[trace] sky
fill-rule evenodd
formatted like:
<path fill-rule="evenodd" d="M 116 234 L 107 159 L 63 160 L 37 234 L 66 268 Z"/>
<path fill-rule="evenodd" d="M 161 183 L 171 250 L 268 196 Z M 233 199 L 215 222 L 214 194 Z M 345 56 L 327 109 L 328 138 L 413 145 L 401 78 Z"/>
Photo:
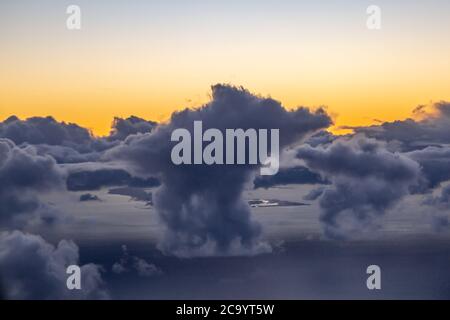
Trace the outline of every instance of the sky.
<path fill-rule="evenodd" d="M 446 0 L 372 1 L 231 0 L 223 1 L 199 0 L 129 1 L 121 0 L 1 0 L 0 13 L 0 299 L 83 299 L 310 298 L 450 298 L 450 201 L 450 2 Z M 229 129 L 279 130 L 279 172 L 270 176 L 259 175 L 261 165 L 220 164 L 178 165 L 170 159 L 175 146 L 171 133 L 180 128 L 191 135 L 196 121 L 223 134 Z M 82 290 L 72 291 L 67 289 L 67 266 L 76 264 L 83 270 Z M 366 285 L 368 265 L 381 266 L 383 291 L 369 291 Z M 81 31 L 66 28 L 68 5 L 78 5 L 81 10 Z M 381 8 L 381 30 L 369 30 L 366 24 L 370 4 Z"/>
<path fill-rule="evenodd" d="M 448 299 L 450 295 L 450 58 L 450 4 L 449 0 L 353 1 L 248 0 L 244 1 L 169 0 L 159 1 L 78 0 L 0 1 L 0 299 L 115 299 L 338 298 L 397 298 Z M 220 136 L 237 128 L 258 130 L 258 152 L 262 153 L 261 132 L 274 129 L 279 152 L 272 160 L 280 166 L 275 175 L 261 175 L 262 163 L 223 164 L 220 158 L 234 148 L 220 149 Z M 180 146 L 172 134 L 178 129 L 195 138 L 194 125 L 199 120 L 204 128 L 215 129 L 217 136 L 210 145 L 205 137 L 201 146 L 213 152 L 217 162 L 192 165 L 174 161 L 173 152 Z M 382 271 L 382 291 L 367 290 L 367 266 L 378 265 Z M 82 290 L 68 290 L 66 267 L 79 264 L 82 275 Z M 67 30 L 68 5 L 81 7 L 81 30 Z M 381 8 L 381 30 L 369 30 L 366 24 L 370 4 Z M 255 150 L 250 138 L 243 148 L 236 146 L 235 156 Z"/>
<path fill-rule="evenodd" d="M 359 126 L 409 117 L 416 106 L 450 99 L 450 19 L 446 18 L 450 3 L 444 0 L 426 1 L 323 1 L 316 3 L 301 1 L 209 1 L 199 0 L 177 1 L 99 1 L 32 1 L 18 0 L 0 2 L 0 121 L 15 114 L 21 118 L 50 115 L 61 121 L 75 122 L 90 129 L 97 135 L 108 135 L 113 117 L 126 117 L 134 115 L 150 120 L 166 121 L 174 110 L 198 106 L 209 101 L 210 86 L 217 83 L 240 85 L 258 94 L 275 98 L 288 108 L 304 105 L 314 107 L 325 106 L 335 121 L 334 132 L 341 126 Z M 81 30 L 66 30 L 66 7 L 72 3 L 81 7 Z M 376 3 L 381 9 L 381 30 L 368 30 L 366 7 Z"/>

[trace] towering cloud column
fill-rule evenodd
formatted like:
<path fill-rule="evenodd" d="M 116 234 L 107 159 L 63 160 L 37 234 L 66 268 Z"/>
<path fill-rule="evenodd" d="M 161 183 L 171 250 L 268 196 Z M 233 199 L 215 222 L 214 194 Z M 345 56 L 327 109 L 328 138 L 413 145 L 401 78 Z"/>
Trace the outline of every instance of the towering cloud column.
<path fill-rule="evenodd" d="M 193 110 L 187 109 L 173 114 L 168 124 L 161 125 L 149 134 L 129 136 L 122 145 L 108 152 L 109 158 L 125 160 L 131 164 L 136 171 L 145 174 L 158 176 L 163 184 L 155 193 L 154 198 L 155 207 L 166 229 L 165 236 L 159 246 L 166 252 L 180 256 L 223 254 L 253 254 L 270 249 L 260 241 L 261 227 L 252 220 L 248 205 L 242 198 L 243 188 L 256 171 L 258 174 L 262 164 L 205 165 L 175 165 L 171 159 L 171 151 L 176 142 L 171 141 L 171 135 L 174 130 L 184 128 L 193 136 L 194 121 L 202 121 L 203 129 L 218 129 L 225 137 L 227 129 L 268 129 L 279 129 L 280 150 L 301 141 L 304 137 L 331 124 L 331 118 L 321 109 L 314 112 L 302 107 L 289 112 L 278 102 L 272 99 L 255 96 L 244 89 L 225 85 L 214 85 L 212 89 L 212 101 L 201 107 Z"/>

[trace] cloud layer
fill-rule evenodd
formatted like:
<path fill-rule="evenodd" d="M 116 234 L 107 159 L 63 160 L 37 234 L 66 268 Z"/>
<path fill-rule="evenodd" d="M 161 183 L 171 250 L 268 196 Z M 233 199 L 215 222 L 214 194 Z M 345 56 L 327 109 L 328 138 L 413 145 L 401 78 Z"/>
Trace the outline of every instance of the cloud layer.
<path fill-rule="evenodd" d="M 115 118 L 110 135 L 105 137 L 95 137 L 86 129 L 74 124 L 57 121 L 50 117 L 37 117 L 21 120 L 14 116 L 0 123 L 0 201 L 0 222 L 9 228 L 21 228 L 30 221 L 51 222 L 57 218 L 53 211 L 39 200 L 39 194 L 62 186 L 65 178 L 68 191 L 97 190 L 107 186 L 148 187 L 160 187 L 151 198 L 166 232 L 159 248 L 166 253 L 180 256 L 246 254 L 261 253 L 270 248 L 261 241 L 261 226 L 253 221 L 248 205 L 242 198 L 245 188 L 269 188 L 280 185 L 295 184 L 321 184 L 319 188 L 312 190 L 305 199 L 319 202 L 321 219 L 327 237 L 346 238 L 376 227 L 381 217 L 409 194 L 426 194 L 424 204 L 436 208 L 446 208 L 446 182 L 450 180 L 450 103 L 442 102 L 432 105 L 430 111 L 424 107 L 415 109 L 415 117 L 420 120 L 409 119 L 365 127 L 354 128 L 355 134 L 339 137 L 325 131 L 332 121 L 324 110 L 313 111 L 302 107 L 288 112 L 278 101 L 253 95 L 244 89 L 226 85 L 217 85 L 212 88 L 212 100 L 202 107 L 175 112 L 168 123 L 159 124 L 132 116 L 126 119 Z M 193 121 L 202 121 L 204 130 L 217 127 L 223 134 L 226 129 L 280 129 L 280 146 L 285 151 L 280 170 L 276 176 L 258 176 L 258 165 L 215 165 L 177 166 L 172 163 L 170 153 L 174 143 L 169 139 L 174 129 L 185 128 L 193 135 Z M 436 188 L 441 192 L 441 196 L 429 196 Z M 81 200 L 96 199 L 86 194 Z"/>

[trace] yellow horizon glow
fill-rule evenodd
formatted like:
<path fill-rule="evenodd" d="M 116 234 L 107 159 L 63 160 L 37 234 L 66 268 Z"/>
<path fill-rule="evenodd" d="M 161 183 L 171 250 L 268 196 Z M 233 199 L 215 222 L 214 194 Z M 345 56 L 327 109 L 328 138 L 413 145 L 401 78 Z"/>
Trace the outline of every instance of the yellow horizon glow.
<path fill-rule="evenodd" d="M 114 117 L 127 117 L 133 115 L 149 120 L 166 121 L 174 111 L 201 105 L 209 100 L 210 86 L 217 83 L 227 83 L 244 87 L 254 94 L 273 97 L 289 109 L 299 106 L 319 107 L 324 105 L 335 120 L 334 132 L 341 132 L 339 126 L 360 126 L 410 117 L 413 109 L 418 105 L 450 99 L 450 43 L 429 36 L 420 38 L 393 33 L 368 34 L 366 30 L 356 30 L 354 37 L 332 34 L 323 39 L 305 35 L 297 43 L 271 34 L 272 43 L 268 47 L 265 42 L 265 34 L 255 39 L 239 38 L 230 43 L 212 37 L 206 46 L 202 38 L 184 38 L 176 42 L 146 42 L 141 38 L 114 37 L 88 33 L 72 34 L 54 38 L 45 36 L 38 45 L 29 37 L 6 43 L 0 53 L 0 120 L 15 115 L 21 118 L 36 116 L 52 116 L 60 121 L 73 122 L 90 129 L 97 137 L 108 134 Z"/>

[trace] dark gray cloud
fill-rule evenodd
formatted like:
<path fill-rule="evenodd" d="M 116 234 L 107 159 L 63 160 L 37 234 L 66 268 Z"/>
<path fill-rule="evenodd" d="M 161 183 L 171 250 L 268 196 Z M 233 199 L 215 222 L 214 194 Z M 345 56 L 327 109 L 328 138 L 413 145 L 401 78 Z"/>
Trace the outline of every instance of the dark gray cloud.
<path fill-rule="evenodd" d="M 367 127 L 360 127 L 352 128 L 357 133 L 362 133 L 369 137 L 389 142 L 388 148 L 403 151 L 410 151 L 424 148 L 430 146 L 450 143 L 450 102 L 440 102 L 433 105 L 431 113 L 426 113 L 423 107 L 417 107 L 414 113 L 421 116 L 423 120 L 417 120 L 409 119 L 383 123 L 384 124 Z"/>
<path fill-rule="evenodd" d="M 423 199 L 423 204 L 430 208 L 431 220 L 432 218 L 431 224 L 434 230 L 438 232 L 448 231 L 450 227 L 450 183 L 441 187 L 438 191 L 437 195 L 430 194 Z"/>
<path fill-rule="evenodd" d="M 361 136 L 357 136 L 349 139 L 338 139 L 327 147 L 318 147 L 314 148 L 306 145 L 301 147 L 297 150 L 297 156 L 304 161 L 311 170 L 316 171 L 333 182 L 331 187 L 327 187 L 320 198 L 321 218 L 327 237 L 339 238 L 351 236 L 358 232 L 376 226 L 377 218 L 381 216 L 390 208 L 396 204 L 399 200 L 410 192 L 410 188 L 419 183 L 420 177 L 420 167 L 418 163 L 400 154 L 387 151 L 384 144 Z"/>
<path fill-rule="evenodd" d="M 149 133 L 157 126 L 156 122 L 146 120 L 133 116 L 125 119 L 116 117 L 113 122 L 112 129 L 111 133 L 107 139 L 110 140 L 123 140 L 130 135 L 140 133 Z"/>
<path fill-rule="evenodd" d="M 5 138 L 9 139 L 19 146 L 33 145 L 38 155 L 46 156 L 50 155 L 59 163 L 77 163 L 98 160 L 102 152 L 118 144 L 118 141 L 108 141 L 107 139 L 94 137 L 89 130 L 73 123 L 59 122 L 51 117 L 34 117 L 22 120 L 14 116 L 12 116 L 0 123 L 0 138 Z"/>
<path fill-rule="evenodd" d="M 132 176 L 130 173 L 123 169 L 99 169 L 95 170 L 91 170 L 70 172 L 67 178 L 67 189 L 71 191 L 84 191 L 97 190 L 103 187 L 114 186 L 145 187 L 152 187 L 159 186 L 159 180 L 153 177 L 143 178 Z"/>
<path fill-rule="evenodd" d="M 145 277 L 157 276 L 163 273 L 156 265 L 149 263 L 145 260 L 136 256 L 130 254 L 126 245 L 122 245 L 122 256 L 118 262 L 114 263 L 112 267 L 112 271 L 117 274 L 127 273 L 132 271 L 135 272 L 140 276 Z"/>
<path fill-rule="evenodd" d="M 422 187 L 423 191 L 427 191 L 428 188 L 434 188 L 438 186 L 443 182 L 450 180 L 450 146 L 444 146 L 436 147 L 428 147 L 424 149 L 405 153 L 405 155 L 419 163 L 421 165 L 423 174 L 426 181 L 426 184 Z"/>
<path fill-rule="evenodd" d="M 68 290 L 66 284 L 67 277 L 66 268 L 70 265 L 79 265 L 79 259 L 78 248 L 74 242 L 63 240 L 55 247 L 39 236 L 23 233 L 19 231 L 0 233 L 0 273 L 3 283 L 6 299 L 108 299 L 108 294 L 104 287 L 101 275 L 101 268 L 93 264 L 86 264 L 81 266 L 81 290 Z"/>
<path fill-rule="evenodd" d="M 2 226 L 10 226 L 21 227 L 29 223 L 36 222 L 53 222 L 57 217 L 52 209 L 47 207 L 38 200 L 38 194 L 63 187 L 64 173 L 58 168 L 54 159 L 48 156 L 38 156 L 34 147 L 19 148 L 12 141 L 5 139 L 0 139 L 0 218 Z"/>
<path fill-rule="evenodd" d="M 406 157 L 416 162 L 420 165 L 421 173 L 418 184 L 409 189 L 414 193 L 431 193 L 433 189 L 438 188 L 444 183 L 450 180 L 450 102 L 440 102 L 429 106 L 419 106 L 414 111 L 415 118 L 420 120 L 409 119 L 394 121 L 368 127 L 359 127 L 353 128 L 356 134 L 361 134 L 386 142 L 384 148 L 393 152 L 402 152 L 402 156 Z M 445 229 L 448 222 L 448 217 L 440 214 L 436 211 L 438 207 L 442 208 L 446 201 L 440 201 L 445 198 L 443 193 L 443 198 L 435 197 L 431 195 L 425 196 L 424 204 L 433 205 L 436 210 L 432 215 L 433 223 L 437 230 Z M 441 190 L 444 192 L 445 188 Z"/>
<path fill-rule="evenodd" d="M 307 168 L 303 166 L 298 166 L 291 168 L 284 168 L 280 169 L 276 175 L 270 176 L 256 176 L 254 180 L 254 188 L 269 188 L 280 185 L 299 184 L 324 184 L 329 183 L 317 173 L 311 171 Z"/>
<path fill-rule="evenodd" d="M 137 201 L 143 201 L 147 203 L 148 205 L 152 205 L 153 204 L 152 199 L 152 193 L 148 192 L 141 188 L 127 187 L 120 187 L 118 188 L 114 188 L 109 190 L 108 193 L 111 194 L 128 196 Z"/>
<path fill-rule="evenodd" d="M 41 144 L 37 145 L 33 145 L 39 155 L 48 155 L 54 158 L 58 164 L 77 163 L 94 162 L 99 160 L 102 154 L 102 151 L 91 151 L 83 153 L 76 150 L 71 147 L 54 145 Z"/>
<path fill-rule="evenodd" d="M 15 144 L 19 145 L 24 143 L 33 144 L 64 145 L 70 147 L 88 146 L 92 140 L 92 135 L 88 130 L 72 123 L 58 122 L 53 117 L 34 117 L 22 120 L 14 116 L 12 116 L 0 123 L 0 137 L 12 140 Z"/>
<path fill-rule="evenodd" d="M 434 206 L 437 210 L 443 211 L 448 210 L 450 209 L 450 185 L 444 185 L 440 190 L 440 194 L 437 196 L 433 196 L 431 195 L 426 198 L 424 202 L 425 204 Z"/>
<path fill-rule="evenodd" d="M 305 144 L 312 145 L 310 146 L 315 147 L 321 145 L 326 145 L 331 143 L 338 137 L 327 131 L 323 130 L 320 131 L 312 135 L 307 139 L 305 140 Z"/>
<path fill-rule="evenodd" d="M 174 129 L 184 128 L 192 133 L 194 121 L 199 120 L 203 122 L 204 130 L 217 127 L 223 134 L 227 128 L 232 129 L 280 129 L 280 147 L 282 148 L 298 142 L 306 136 L 331 125 L 331 118 L 321 109 L 313 112 L 306 108 L 299 108 L 293 111 L 287 111 L 278 101 L 255 96 L 243 89 L 224 85 L 217 85 L 212 87 L 212 101 L 200 108 L 192 110 L 187 109 L 173 114 L 169 123 L 161 125 L 150 134 L 129 136 L 120 147 L 111 150 L 107 155 L 110 159 L 119 159 L 128 161 L 138 172 L 149 175 L 158 174 L 163 185 L 154 193 L 154 204 L 166 229 L 165 238 L 159 245 L 163 251 L 181 256 L 217 254 L 255 253 L 268 248 L 260 242 L 261 227 L 251 219 L 249 205 L 241 197 L 245 185 L 250 180 L 258 166 L 238 165 L 197 165 L 193 166 L 185 165 L 176 166 L 172 163 L 170 155 L 172 146 L 171 134 Z"/>
<path fill-rule="evenodd" d="M 449 230 L 450 226 L 450 220 L 448 216 L 449 215 L 444 215 L 440 214 L 442 215 L 433 215 L 432 220 L 432 225 L 433 229 L 437 232 L 445 232 Z"/>
<path fill-rule="evenodd" d="M 324 192 L 326 188 L 324 187 L 320 187 L 318 188 L 313 189 L 309 192 L 302 198 L 305 200 L 310 201 L 314 201 L 318 199 Z"/>
<path fill-rule="evenodd" d="M 124 139 L 129 135 L 149 132 L 155 128 L 157 123 L 132 116 L 126 119 L 116 118 L 114 120 L 112 130 L 109 136 L 102 138 L 94 137 L 89 130 L 73 123 L 59 122 L 52 117 L 34 117 L 22 120 L 14 116 L 12 116 L 0 123 L 0 138 L 8 138 L 17 145 L 34 145 L 39 155 L 50 155 L 55 158 L 58 163 L 76 163 L 93 161 L 97 161 L 100 157 L 102 152 L 117 145 L 119 141 Z"/>
<path fill-rule="evenodd" d="M 80 199 L 79 197 L 80 202 L 96 201 L 100 201 L 99 197 L 90 193 L 88 193 L 80 195 Z"/>

